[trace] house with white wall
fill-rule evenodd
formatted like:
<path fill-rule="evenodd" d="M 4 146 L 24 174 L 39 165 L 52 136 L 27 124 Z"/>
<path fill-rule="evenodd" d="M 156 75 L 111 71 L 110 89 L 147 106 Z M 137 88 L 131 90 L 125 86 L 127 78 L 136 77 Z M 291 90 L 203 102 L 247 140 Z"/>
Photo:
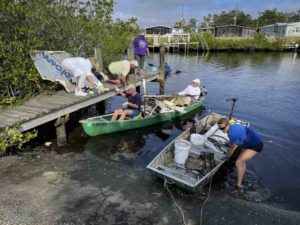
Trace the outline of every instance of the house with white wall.
<path fill-rule="evenodd" d="M 280 23 L 272 24 L 260 27 L 259 30 L 260 32 L 265 34 L 267 36 L 271 36 L 275 37 L 275 36 L 294 37 L 300 37 L 300 22 L 297 22 L 293 23 Z"/>

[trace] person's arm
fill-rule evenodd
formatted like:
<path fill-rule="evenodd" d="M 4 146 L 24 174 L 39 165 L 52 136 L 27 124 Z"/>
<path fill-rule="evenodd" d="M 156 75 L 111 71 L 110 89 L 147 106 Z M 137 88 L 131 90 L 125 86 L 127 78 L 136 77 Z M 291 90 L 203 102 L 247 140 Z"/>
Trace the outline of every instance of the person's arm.
<path fill-rule="evenodd" d="M 130 107 L 135 109 L 139 109 L 139 106 L 136 104 L 128 102 L 127 106 L 131 106 Z"/>
<path fill-rule="evenodd" d="M 135 37 L 132 42 L 133 46 L 136 47 L 137 45 L 137 37 Z"/>
<path fill-rule="evenodd" d="M 146 36 L 145 39 L 146 44 L 145 48 L 146 46 L 147 55 L 148 57 L 150 52 L 149 51 L 149 46 Z"/>
<path fill-rule="evenodd" d="M 127 94 L 123 92 L 119 93 L 122 97 L 127 97 Z"/>
<path fill-rule="evenodd" d="M 230 158 L 233 154 L 236 149 L 237 149 L 238 145 L 234 144 L 230 144 L 229 148 L 227 152 L 227 157 Z"/>
<path fill-rule="evenodd" d="M 180 95 L 182 96 L 183 95 L 188 95 L 189 93 L 189 87 L 191 86 L 186 87 L 183 91 L 182 91 L 177 94 Z"/>
<path fill-rule="evenodd" d="M 135 109 L 139 109 L 142 102 L 142 99 L 140 95 L 138 94 L 131 100 L 134 102 L 128 102 L 127 106 L 128 106 Z"/>

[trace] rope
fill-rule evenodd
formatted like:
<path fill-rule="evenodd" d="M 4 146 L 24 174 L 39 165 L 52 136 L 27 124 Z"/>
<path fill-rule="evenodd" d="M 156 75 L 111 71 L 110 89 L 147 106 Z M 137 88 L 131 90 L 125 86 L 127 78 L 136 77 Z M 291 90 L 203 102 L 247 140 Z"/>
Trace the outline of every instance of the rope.
<path fill-rule="evenodd" d="M 214 176 L 215 175 L 212 175 L 210 181 L 208 194 L 201 208 L 200 213 L 200 225 L 202 225 L 203 213 L 203 209 L 210 196 L 211 192 L 212 181 Z"/>
<path fill-rule="evenodd" d="M 183 222 L 184 225 L 187 225 L 185 221 L 185 217 L 183 212 L 182 210 L 176 201 L 172 193 L 169 189 L 167 180 L 165 178 L 164 183 L 164 187 L 169 193 L 175 205 L 179 210 L 181 214 Z"/>

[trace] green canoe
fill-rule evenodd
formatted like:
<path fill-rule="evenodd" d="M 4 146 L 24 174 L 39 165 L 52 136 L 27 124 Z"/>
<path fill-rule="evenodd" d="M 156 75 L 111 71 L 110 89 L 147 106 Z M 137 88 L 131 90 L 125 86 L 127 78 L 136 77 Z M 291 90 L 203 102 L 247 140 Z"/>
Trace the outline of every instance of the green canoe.
<path fill-rule="evenodd" d="M 203 106 L 204 101 L 205 97 L 203 95 L 195 104 L 185 107 L 183 111 L 173 110 L 175 111 L 168 112 L 161 114 L 142 118 L 138 119 L 133 119 L 121 121 L 110 121 L 113 114 L 109 114 L 101 116 L 93 117 L 84 120 L 78 121 L 81 123 L 86 134 L 90 136 L 94 136 L 112 133 L 135 129 L 152 125 L 168 121 L 187 114 Z"/>

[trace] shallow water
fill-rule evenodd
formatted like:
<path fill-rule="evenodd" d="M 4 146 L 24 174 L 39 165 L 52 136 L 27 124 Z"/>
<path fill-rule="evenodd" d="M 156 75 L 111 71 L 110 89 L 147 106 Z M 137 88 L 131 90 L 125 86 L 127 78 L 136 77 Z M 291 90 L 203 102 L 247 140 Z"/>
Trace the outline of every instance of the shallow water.
<path fill-rule="evenodd" d="M 261 135 L 264 140 L 265 146 L 262 153 L 248 163 L 248 169 L 254 172 L 264 186 L 270 190 L 271 194 L 268 203 L 284 209 L 300 210 L 300 134 L 300 106 L 299 102 L 300 94 L 300 56 L 295 53 L 219 53 L 207 55 L 181 55 L 177 54 L 167 55 L 167 61 L 173 69 L 181 70 L 182 73 L 172 75 L 166 79 L 165 90 L 166 94 L 177 92 L 185 88 L 194 78 L 199 78 L 209 91 L 205 104 L 206 109 L 205 114 L 209 110 L 229 115 L 231 103 L 224 100 L 233 97 L 238 97 L 234 115 L 250 122 L 251 126 Z M 77 140 L 73 141 L 72 149 L 78 151 L 115 161 L 146 169 L 145 166 L 173 139 L 183 131 L 179 121 L 175 127 L 171 124 L 161 125 L 115 134 L 89 138 L 85 138 L 84 144 L 77 144 Z M 114 97 L 106 102 L 106 111 L 109 112 L 118 107 L 125 100 L 120 97 Z M 159 83 L 148 83 L 147 88 L 150 95 L 159 93 Z M 148 63 L 158 64 L 158 55 L 154 55 Z"/>

